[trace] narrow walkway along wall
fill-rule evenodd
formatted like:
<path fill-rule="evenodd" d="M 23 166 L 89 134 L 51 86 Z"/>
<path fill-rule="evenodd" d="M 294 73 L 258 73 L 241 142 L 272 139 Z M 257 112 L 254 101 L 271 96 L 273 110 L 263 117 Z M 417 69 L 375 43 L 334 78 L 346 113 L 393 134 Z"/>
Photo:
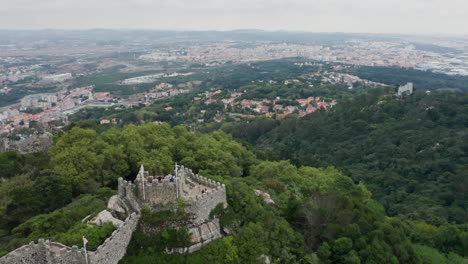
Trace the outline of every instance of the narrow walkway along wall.
<path fill-rule="evenodd" d="M 209 217 L 210 212 L 219 204 L 223 204 L 224 208 L 227 206 L 226 199 L 226 190 L 224 185 L 219 184 L 216 189 L 211 189 L 211 191 L 201 194 L 196 196 L 195 200 L 188 201 L 189 205 L 187 208 L 187 211 L 195 216 L 195 218 L 193 221 L 194 224 L 199 224 L 205 222 Z"/>
<path fill-rule="evenodd" d="M 95 252 L 90 252 L 89 255 L 90 264 L 116 264 L 125 256 L 127 247 L 132 237 L 132 232 L 136 229 L 140 216 L 133 212 L 126 220 L 123 225 L 113 232 L 113 233 L 103 244 L 99 246 Z"/>
<path fill-rule="evenodd" d="M 62 244 L 41 239 L 36 243 L 32 242 L 13 251 L 0 259 L 0 264 L 86 264 L 85 254 L 85 250 L 76 246 L 69 247 Z M 126 252 L 126 249 L 131 239 L 133 231 L 136 229 L 140 216 L 133 212 L 118 229 L 114 231 L 110 237 L 94 252 L 88 251 L 88 256 L 89 264 L 116 264 L 122 259 Z"/>
<path fill-rule="evenodd" d="M 45 264 L 50 263 L 48 254 L 49 250 L 49 242 L 42 239 L 37 243 L 32 242 L 17 249 L 11 252 L 7 255 L 1 258 L 0 261 L 1 264 L 20 263 L 30 263 Z M 82 262 L 77 262 L 80 263 Z"/>

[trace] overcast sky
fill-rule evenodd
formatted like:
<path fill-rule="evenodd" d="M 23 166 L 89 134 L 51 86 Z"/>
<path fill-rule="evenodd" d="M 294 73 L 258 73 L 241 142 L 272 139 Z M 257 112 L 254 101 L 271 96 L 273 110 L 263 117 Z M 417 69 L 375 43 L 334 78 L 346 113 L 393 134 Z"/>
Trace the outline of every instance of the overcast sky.
<path fill-rule="evenodd" d="M 41 29 L 45 28 L 64 29 L 111 28 L 130 29 L 134 28 L 145 29 L 211 30 L 252 29 L 279 30 L 292 30 L 318 32 L 361 32 L 384 33 L 429 33 L 468 34 L 468 0 L 229 0 L 60 0 L 0 0 L 0 29 Z"/>

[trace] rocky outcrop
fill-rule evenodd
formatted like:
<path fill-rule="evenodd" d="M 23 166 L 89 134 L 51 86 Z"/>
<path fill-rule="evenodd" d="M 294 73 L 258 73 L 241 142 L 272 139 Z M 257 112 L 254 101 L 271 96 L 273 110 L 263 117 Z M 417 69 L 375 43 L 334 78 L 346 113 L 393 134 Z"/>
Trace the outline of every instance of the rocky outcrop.
<path fill-rule="evenodd" d="M 118 228 L 122 225 L 123 221 L 116 218 L 110 212 L 106 210 L 103 210 L 95 217 L 90 220 L 90 223 L 94 223 L 101 226 L 102 225 L 105 223 L 110 222 L 113 224 L 114 228 Z"/>
<path fill-rule="evenodd" d="M 18 153 L 25 154 L 34 152 L 38 152 L 47 151 L 49 147 L 53 144 L 52 138 L 52 134 L 48 132 L 43 132 L 45 133 L 30 135 L 32 136 L 19 140 L 14 140 L 7 138 L 0 138 L 0 152 L 11 151 L 17 151 Z"/>
<path fill-rule="evenodd" d="M 194 243 L 190 247 L 184 248 L 176 248 L 168 251 L 168 253 L 180 253 L 178 254 L 187 253 L 191 253 L 196 251 L 200 249 L 205 245 L 215 240 L 223 237 L 219 223 L 219 219 L 215 219 L 189 228 L 189 232 L 191 235 L 191 243 Z"/>
<path fill-rule="evenodd" d="M 272 200 L 269 194 L 260 190 L 256 189 L 257 190 L 254 190 L 256 195 L 262 197 L 264 201 L 268 204 L 275 204 L 274 200 Z"/>
<path fill-rule="evenodd" d="M 120 195 L 114 195 L 109 199 L 107 207 L 108 211 L 112 212 L 114 216 L 120 219 L 125 219 L 125 218 L 131 210 L 119 196 Z"/>

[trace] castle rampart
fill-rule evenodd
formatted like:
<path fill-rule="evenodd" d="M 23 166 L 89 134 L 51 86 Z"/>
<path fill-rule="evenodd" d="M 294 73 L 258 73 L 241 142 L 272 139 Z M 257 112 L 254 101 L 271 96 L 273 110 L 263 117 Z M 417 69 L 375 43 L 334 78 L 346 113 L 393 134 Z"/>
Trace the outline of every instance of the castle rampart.
<path fill-rule="evenodd" d="M 1 264 L 20 263 L 30 263 L 45 264 L 49 263 L 49 257 L 47 253 L 48 246 L 46 242 L 42 239 L 36 244 L 35 242 L 31 242 L 27 245 L 25 245 L 11 252 L 7 255 L 1 258 L 0 261 Z M 30 261 L 35 259 L 35 262 Z"/>
<path fill-rule="evenodd" d="M 226 201 L 226 191 L 224 185 L 219 185 L 217 189 L 213 189 L 208 191 L 207 192 L 197 196 L 194 200 L 189 200 L 189 205 L 187 211 L 195 216 L 195 218 L 193 221 L 194 224 L 199 224 L 204 222 L 208 219 L 211 211 L 219 204 L 223 204 L 224 208 L 227 206 Z"/>
<path fill-rule="evenodd" d="M 127 247 L 137 226 L 140 215 L 132 213 L 126 220 L 123 225 L 113 232 L 111 236 L 105 240 L 105 242 L 99 246 L 95 252 L 89 252 L 89 264 L 116 264 L 125 256 Z"/>
<path fill-rule="evenodd" d="M 132 211 L 137 212 L 139 212 L 141 208 L 140 204 L 139 204 L 136 196 L 138 196 L 140 191 L 132 182 L 128 182 L 124 180 L 120 177 L 118 180 L 118 193 L 119 197 L 123 200 L 131 207 Z"/>
<path fill-rule="evenodd" d="M 199 224 L 209 219 L 209 214 L 220 202 L 227 208 L 226 191 L 225 185 L 194 173 L 189 169 L 181 166 L 176 169 L 173 177 L 169 176 L 158 180 L 152 176 L 151 177 L 142 165 L 134 183 L 129 182 L 119 179 L 119 196 L 129 202 L 133 207 L 138 208 L 145 206 L 156 209 L 165 204 L 174 203 L 180 198 L 189 206 L 185 209 L 196 217 L 192 224 Z"/>
<path fill-rule="evenodd" d="M 131 239 L 133 231 L 136 229 L 140 215 L 134 213 L 129 216 L 119 228 L 114 231 L 110 237 L 106 239 L 104 243 L 98 247 L 96 251 L 87 251 L 88 262 L 86 262 L 86 254 L 84 249 L 77 246 L 69 247 L 57 242 L 52 242 L 49 240 L 39 239 L 38 243 L 32 242 L 13 251 L 0 259 L 0 264 L 87 264 L 116 264 L 122 259 L 126 252 L 126 249 Z"/>
<path fill-rule="evenodd" d="M 161 180 L 153 178 L 141 167 L 134 184 L 119 178 L 118 183 L 118 195 L 111 197 L 108 210 L 118 215 L 127 215 L 125 221 L 95 251 L 87 251 L 77 246 L 69 247 L 59 243 L 41 239 L 36 243 L 32 242 L 19 248 L 0 258 L 0 264 L 116 264 L 126 255 L 126 249 L 138 224 L 140 217 L 140 210 L 144 205 L 153 208 L 182 199 L 187 206 L 186 210 L 192 216 L 189 228 L 193 236 L 193 245 L 188 248 L 180 249 L 175 249 L 171 252 L 192 252 L 198 250 L 209 242 L 222 237 L 218 220 L 209 218 L 210 212 L 220 203 L 227 208 L 226 191 L 225 185 L 201 176 L 182 166 L 176 168 L 174 176 Z"/>
<path fill-rule="evenodd" d="M 78 248 L 78 246 L 69 247 L 57 242 L 51 242 L 49 240 L 45 242 L 49 247 L 46 248 L 46 254 L 50 255 L 50 261 L 46 263 L 62 264 L 71 263 L 85 263 L 86 261 L 85 257 L 86 251 L 82 248 Z"/>

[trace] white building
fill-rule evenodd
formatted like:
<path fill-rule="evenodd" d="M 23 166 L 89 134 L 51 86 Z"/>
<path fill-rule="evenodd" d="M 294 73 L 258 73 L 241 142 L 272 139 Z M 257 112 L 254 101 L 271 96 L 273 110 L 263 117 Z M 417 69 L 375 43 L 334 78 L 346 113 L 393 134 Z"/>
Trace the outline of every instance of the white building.
<path fill-rule="evenodd" d="M 398 88 L 398 92 L 397 94 L 398 96 L 402 96 L 404 94 L 411 95 L 413 92 L 413 83 L 410 82 L 405 85 L 401 86 Z"/>

